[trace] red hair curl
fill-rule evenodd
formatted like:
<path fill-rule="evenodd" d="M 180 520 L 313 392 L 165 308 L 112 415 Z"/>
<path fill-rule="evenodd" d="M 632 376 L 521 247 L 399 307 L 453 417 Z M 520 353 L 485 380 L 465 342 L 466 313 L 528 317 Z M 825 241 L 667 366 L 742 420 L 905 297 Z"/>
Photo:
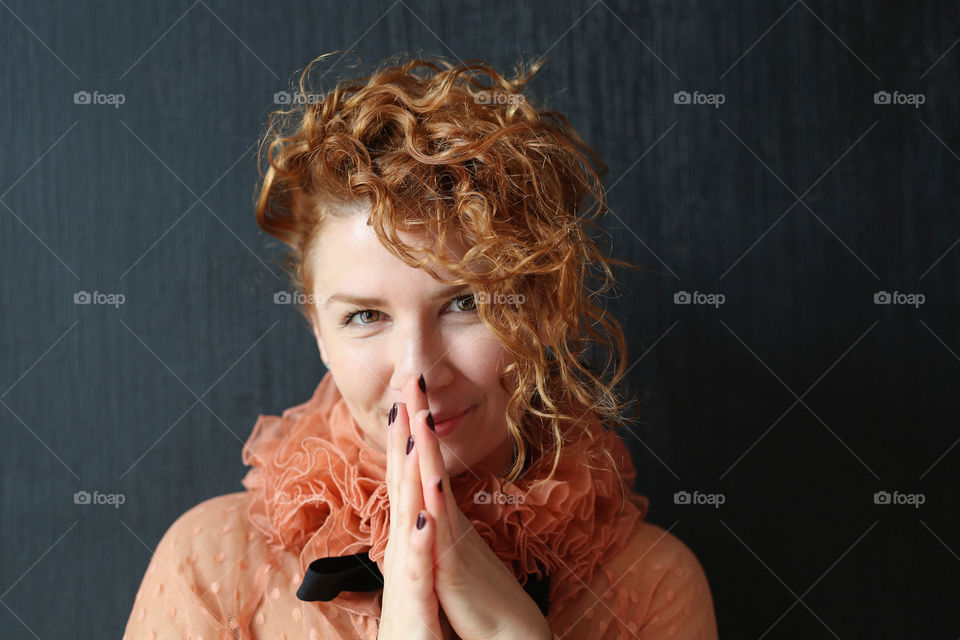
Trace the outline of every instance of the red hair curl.
<path fill-rule="evenodd" d="M 441 59 L 387 59 L 370 76 L 340 81 L 327 93 L 312 93 L 307 81 L 312 66 L 335 52 L 316 57 L 302 72 L 291 108 L 272 112 L 258 152 L 261 183 L 255 208 L 259 227 L 289 246 L 283 262 L 296 288 L 309 295 L 314 289 L 306 258 L 327 216 L 356 213 L 362 205 L 383 246 L 411 267 L 424 269 L 444 284 L 473 284 L 479 317 L 516 359 L 503 372 L 514 383 L 507 407 L 507 427 L 518 451 L 508 479 L 520 478 L 529 456 L 553 455 L 550 479 L 569 438 L 592 434 L 585 421 L 596 415 L 603 424 L 620 423 L 625 403 L 616 390 L 626 368 L 626 345 L 620 324 L 593 301 L 614 282 L 610 265 L 635 266 L 603 255 L 586 231 L 588 226 L 603 231 L 593 219 L 607 208 L 601 180 L 607 169 L 560 112 L 537 109 L 521 91 L 546 60 L 538 59 L 508 80 L 485 62 L 472 60 L 455 65 Z M 602 373 L 584 359 L 591 344 L 605 348 L 609 357 Z M 396 232 L 424 233 L 433 247 L 410 247 Z M 450 241 L 467 250 L 459 262 L 446 257 Z M 297 305 L 310 324 L 316 320 L 314 305 Z M 587 279 L 598 274 L 600 286 L 591 290 Z M 452 279 L 440 277 L 435 266 L 456 276 Z M 267 148 L 266 172 L 261 157 Z"/>

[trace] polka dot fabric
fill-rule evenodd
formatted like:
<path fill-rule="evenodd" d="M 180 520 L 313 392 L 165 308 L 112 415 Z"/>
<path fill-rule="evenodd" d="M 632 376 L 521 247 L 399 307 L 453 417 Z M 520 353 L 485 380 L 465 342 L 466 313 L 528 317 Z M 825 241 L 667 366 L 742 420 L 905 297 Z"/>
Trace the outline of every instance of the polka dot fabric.
<path fill-rule="evenodd" d="M 156 639 L 213 640 L 376 640 L 379 618 L 360 611 L 379 610 L 381 592 L 343 593 L 331 602 L 302 602 L 294 595 L 302 579 L 297 553 L 272 551 L 263 535 L 250 525 L 246 517 L 249 492 L 239 492 L 206 500 L 179 517 L 161 539 L 142 580 L 123 636 L 124 640 Z M 715 640 L 717 635 L 713 603 L 707 579 L 695 555 L 676 537 L 653 523 L 642 521 L 629 538 L 629 545 L 604 565 L 592 581 L 562 610 L 551 609 L 548 620 L 556 640 L 615 640 L 640 639 Z"/>
<path fill-rule="evenodd" d="M 252 467 L 242 481 L 246 491 L 211 498 L 188 510 L 173 523 L 159 542 L 136 595 L 124 637 L 128 640 L 155 638 L 227 640 L 279 639 L 376 640 L 382 592 L 342 592 L 331 602 L 303 602 L 295 594 L 312 559 L 366 552 L 380 567 L 389 527 L 389 503 L 385 482 L 386 456 L 368 446 L 328 372 L 309 401 L 286 410 L 282 416 L 260 416 L 243 451 L 244 463 Z M 712 598 L 705 574 L 695 556 L 676 536 L 645 520 L 650 500 L 622 488 L 631 486 L 637 473 L 622 440 L 596 422 L 594 438 L 582 438 L 569 444 L 552 480 L 545 480 L 546 467 L 536 461 L 515 484 L 480 466 L 451 479 L 450 490 L 469 522 L 520 582 L 539 568 L 550 574 L 548 623 L 556 637 L 570 640 L 638 638 L 713 639 L 717 637 Z M 517 497 L 502 504 L 479 504 L 474 498 L 479 490 Z M 603 465 L 603 450 L 616 459 L 616 468 Z"/>

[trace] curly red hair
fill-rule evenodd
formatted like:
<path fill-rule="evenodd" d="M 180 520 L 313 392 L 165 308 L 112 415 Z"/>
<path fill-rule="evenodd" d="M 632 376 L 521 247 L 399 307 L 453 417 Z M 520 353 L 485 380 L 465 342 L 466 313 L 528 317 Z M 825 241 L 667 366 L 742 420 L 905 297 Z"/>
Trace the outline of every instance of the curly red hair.
<path fill-rule="evenodd" d="M 508 479 L 520 478 L 529 455 L 552 455 L 551 479 L 565 444 L 582 432 L 594 438 L 583 419 L 592 412 L 605 424 L 622 421 L 624 402 L 615 388 L 625 374 L 626 345 L 620 324 L 593 301 L 614 282 L 610 265 L 634 266 L 605 256 L 585 232 L 588 225 L 603 231 L 592 219 L 607 209 L 601 179 L 607 168 L 559 112 L 536 109 L 521 91 L 546 60 L 518 66 L 514 79 L 506 79 L 488 64 L 473 60 L 454 65 L 442 59 L 387 59 L 369 77 L 340 81 L 327 93 L 312 93 L 306 81 L 313 65 L 336 52 L 314 58 L 299 76 L 299 93 L 290 108 L 273 111 L 257 157 L 262 181 L 255 207 L 259 227 L 289 246 L 284 263 L 295 287 L 306 295 L 314 291 L 306 258 L 327 216 L 357 212 L 356 202 L 368 207 L 371 224 L 384 247 L 411 267 L 424 269 L 442 283 L 473 285 L 479 317 L 516 359 L 503 371 L 513 384 L 507 408 L 507 426 L 519 452 Z M 423 259 L 412 255 L 425 249 L 405 245 L 396 232 L 424 233 L 435 244 Z M 583 360 L 591 344 L 608 350 L 607 368 L 601 373 Z M 459 262 L 446 257 L 449 240 L 467 249 Z M 297 305 L 311 325 L 315 320 L 314 305 Z M 590 290 L 587 280 L 596 270 L 600 287 Z M 440 277 L 434 266 L 454 275 L 453 279 Z M 606 375 L 616 355 L 620 357 L 610 376 Z M 267 171 L 261 157 L 267 145 Z"/>

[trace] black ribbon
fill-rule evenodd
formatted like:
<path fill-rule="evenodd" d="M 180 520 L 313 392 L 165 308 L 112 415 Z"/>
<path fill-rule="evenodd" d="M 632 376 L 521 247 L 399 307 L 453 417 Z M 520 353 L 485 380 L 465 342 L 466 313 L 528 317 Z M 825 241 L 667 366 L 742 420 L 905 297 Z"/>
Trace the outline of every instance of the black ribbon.
<path fill-rule="evenodd" d="M 320 558 L 311 562 L 296 594 L 298 599 L 305 601 L 331 601 L 342 591 L 357 592 L 368 592 L 383 588 L 383 576 L 377 564 L 369 558 L 368 551 L 346 556 Z M 548 574 L 539 579 L 533 574 L 529 574 L 524 589 L 538 605 L 542 614 L 546 617 L 549 607 L 549 586 L 550 578 Z"/>

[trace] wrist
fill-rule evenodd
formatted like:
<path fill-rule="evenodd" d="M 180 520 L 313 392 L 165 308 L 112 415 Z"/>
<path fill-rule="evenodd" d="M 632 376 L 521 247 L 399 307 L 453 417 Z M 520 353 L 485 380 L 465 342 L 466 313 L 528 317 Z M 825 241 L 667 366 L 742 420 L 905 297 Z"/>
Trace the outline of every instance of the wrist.
<path fill-rule="evenodd" d="M 555 635 L 547 623 L 545 618 L 541 617 L 540 621 L 531 625 L 513 629 L 508 632 L 501 633 L 496 636 L 496 640 L 555 640 Z"/>

